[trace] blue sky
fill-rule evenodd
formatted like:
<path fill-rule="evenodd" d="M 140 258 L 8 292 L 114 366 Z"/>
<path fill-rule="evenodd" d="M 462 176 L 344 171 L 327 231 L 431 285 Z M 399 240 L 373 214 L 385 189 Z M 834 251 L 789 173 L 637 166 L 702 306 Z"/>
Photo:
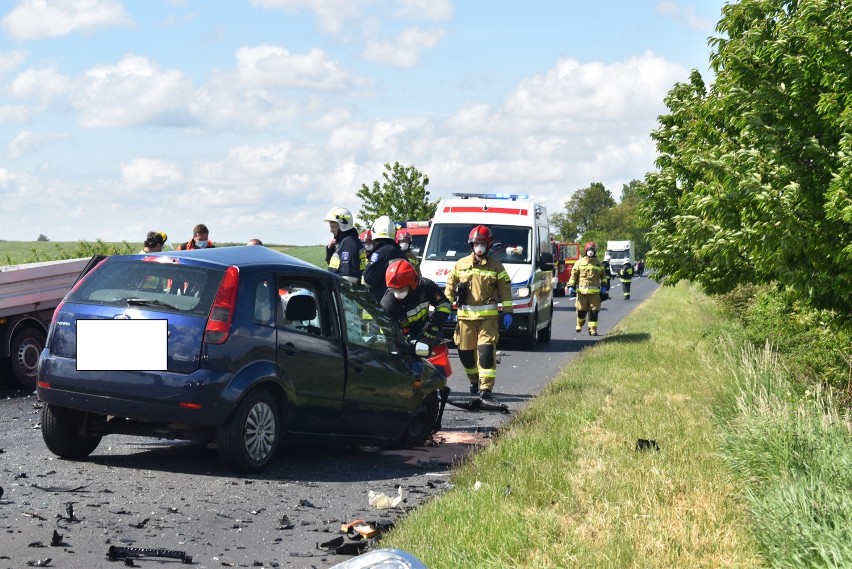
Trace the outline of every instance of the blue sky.
<path fill-rule="evenodd" d="M 725 0 L 612 0 L 603 2 L 487 0 L 149 0 L 0 0 L 0 240 L 33 240 L 41 233 L 56 241 L 87 239 L 142 241 L 148 230 L 166 230 L 173 245 L 190 238 L 195 223 L 207 223 L 214 241 L 243 241 L 255 237 L 276 244 L 318 244 L 328 241 L 325 211 L 338 204 L 359 212 L 358 188 L 381 178 L 385 162 L 412 165 L 429 176 L 433 200 L 458 192 L 520 192 L 546 203 L 551 213 L 561 210 L 574 191 L 600 181 L 618 197 L 623 185 L 652 169 L 655 153 L 650 137 L 668 90 L 695 68 L 708 78 L 708 38 L 712 37 Z"/>

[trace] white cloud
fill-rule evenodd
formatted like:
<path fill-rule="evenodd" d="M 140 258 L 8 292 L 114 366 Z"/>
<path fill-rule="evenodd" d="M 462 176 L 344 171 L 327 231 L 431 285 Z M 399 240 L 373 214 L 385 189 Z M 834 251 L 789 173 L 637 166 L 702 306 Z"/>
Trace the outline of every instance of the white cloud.
<path fill-rule="evenodd" d="M 134 55 L 125 55 L 117 65 L 91 68 L 81 80 L 81 87 L 71 104 L 79 111 L 81 124 L 91 127 L 113 127 L 150 125 L 183 127 L 194 124 L 197 120 L 191 111 L 190 105 L 193 99 L 190 80 L 180 71 L 163 69 L 146 58 Z"/>
<path fill-rule="evenodd" d="M 44 68 L 36 69 L 30 68 L 17 75 L 11 84 L 10 91 L 20 99 L 27 99 L 44 105 L 58 97 L 66 95 L 70 86 L 68 78 L 62 75 L 52 68 Z"/>
<path fill-rule="evenodd" d="M 675 21 L 685 24 L 689 28 L 693 30 L 712 32 L 715 26 L 715 21 L 698 16 L 696 12 L 694 4 L 685 4 L 679 0 L 658 0 L 656 8 L 657 13 L 671 17 Z"/>
<path fill-rule="evenodd" d="M 400 18 L 430 20 L 435 21 L 441 21 L 450 20 L 453 15 L 453 3 L 449 0 L 398 0 L 399 5 L 395 12 L 395 16 Z"/>
<path fill-rule="evenodd" d="M 132 21 L 127 14 L 121 0 L 23 0 L 0 21 L 0 25 L 13 37 L 17 39 L 30 40 L 57 37 L 68 35 L 78 30 L 87 31 L 110 27 L 132 25 Z"/>
<path fill-rule="evenodd" d="M 321 49 L 312 49 L 304 54 L 294 54 L 280 47 L 269 45 L 263 45 L 255 47 L 243 47 L 238 49 L 236 53 L 237 62 L 236 73 L 242 88 L 267 88 L 274 89 L 288 87 L 323 90 L 334 90 L 346 87 L 351 79 L 339 63 L 334 61 Z"/>
<path fill-rule="evenodd" d="M 376 0 L 252 0 L 252 4 L 268 8 L 283 8 L 295 11 L 306 9 L 313 11 L 317 18 L 320 29 L 327 33 L 334 34 L 339 34 L 347 29 L 349 23 L 361 19 L 369 8 L 376 4 Z"/>
<path fill-rule="evenodd" d="M 8 155 L 14 159 L 40 150 L 50 145 L 55 142 L 69 138 L 68 133 L 53 132 L 45 133 L 37 133 L 26 131 L 22 131 L 13 139 L 8 148 Z"/>
<path fill-rule="evenodd" d="M 401 68 L 411 68 L 416 66 L 419 62 L 420 53 L 425 49 L 434 48 L 446 34 L 446 30 L 439 28 L 424 30 L 418 27 L 410 27 L 396 36 L 393 41 L 369 41 L 365 47 L 363 55 L 369 61 Z"/>
<path fill-rule="evenodd" d="M 19 50 L 11 50 L 13 51 L 0 52 L 0 74 L 4 74 L 20 65 L 24 60 L 26 56 L 24 52 Z"/>
<path fill-rule="evenodd" d="M 184 177 L 178 165 L 168 161 L 156 159 L 137 158 L 129 162 L 120 164 L 121 173 L 125 188 L 131 191 L 142 190 L 158 190 L 177 185 L 183 181 Z"/>

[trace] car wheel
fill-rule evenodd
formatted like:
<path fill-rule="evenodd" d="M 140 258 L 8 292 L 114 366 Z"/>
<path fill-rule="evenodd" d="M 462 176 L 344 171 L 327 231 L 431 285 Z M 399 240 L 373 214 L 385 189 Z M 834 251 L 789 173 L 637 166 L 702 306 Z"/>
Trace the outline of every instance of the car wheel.
<path fill-rule="evenodd" d="M 438 399 L 437 392 L 433 392 L 422 401 L 412 414 L 400 437 L 400 442 L 401 446 L 408 447 L 420 446 L 424 444 L 433 431 L 437 419 L 438 405 Z"/>
<path fill-rule="evenodd" d="M 40 354 L 45 345 L 46 337 L 42 331 L 35 328 L 26 328 L 16 334 L 10 346 L 10 357 L 13 375 L 15 379 L 23 388 L 34 388 L 36 383 L 37 367 Z"/>
<path fill-rule="evenodd" d="M 533 322 L 530 333 L 524 338 L 524 344 L 526 349 L 530 350 L 534 350 L 537 344 L 538 336 L 536 329 L 538 324 L 537 313 L 534 317 Z"/>
<path fill-rule="evenodd" d="M 278 446 L 281 424 L 278 407 L 271 394 L 264 389 L 257 389 L 248 394 L 238 405 L 230 421 L 218 430 L 218 448 L 220 459 L 231 469 L 241 472 L 256 472 L 265 467 L 272 459 Z"/>
<path fill-rule="evenodd" d="M 90 455 L 100 443 L 102 436 L 98 435 L 87 435 L 82 432 L 86 418 L 86 413 L 71 409 L 60 407 L 50 404 L 45 404 L 42 411 L 41 424 L 42 437 L 48 449 L 55 454 L 65 459 L 78 459 Z"/>
<path fill-rule="evenodd" d="M 550 342 L 552 334 L 553 312 L 552 308 L 551 311 L 550 318 L 546 327 L 539 331 L 537 338 L 539 342 L 546 343 Z"/>

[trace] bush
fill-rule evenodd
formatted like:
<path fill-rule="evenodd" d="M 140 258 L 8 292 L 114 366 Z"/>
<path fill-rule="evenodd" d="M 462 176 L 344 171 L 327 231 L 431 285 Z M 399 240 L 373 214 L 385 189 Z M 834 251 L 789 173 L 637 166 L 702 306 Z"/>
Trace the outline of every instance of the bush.
<path fill-rule="evenodd" d="M 843 394 L 843 402 L 849 404 L 852 399 L 852 321 L 828 310 L 819 310 L 806 307 L 787 291 L 770 286 L 741 286 L 720 297 L 720 303 L 728 316 L 741 322 L 746 330 L 750 341 L 759 346 L 768 341 L 784 356 L 786 365 L 803 390 L 816 383 L 829 386 Z"/>

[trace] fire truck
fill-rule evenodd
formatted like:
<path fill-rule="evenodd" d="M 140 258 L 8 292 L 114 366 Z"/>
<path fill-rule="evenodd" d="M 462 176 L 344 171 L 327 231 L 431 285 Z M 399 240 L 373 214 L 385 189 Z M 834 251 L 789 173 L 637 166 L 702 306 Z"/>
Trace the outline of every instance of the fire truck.
<path fill-rule="evenodd" d="M 557 296 L 564 296 L 570 279 L 573 266 L 580 257 L 580 244 L 576 243 L 559 242 L 553 241 L 552 246 L 553 253 L 556 266 L 556 283 L 554 287 L 554 294 Z"/>
<path fill-rule="evenodd" d="M 398 241 L 400 233 L 406 231 L 410 234 L 412 239 L 411 250 L 416 257 L 422 258 L 423 253 L 432 223 L 429 219 L 428 221 L 409 221 L 397 222 L 398 227 L 396 236 Z"/>

